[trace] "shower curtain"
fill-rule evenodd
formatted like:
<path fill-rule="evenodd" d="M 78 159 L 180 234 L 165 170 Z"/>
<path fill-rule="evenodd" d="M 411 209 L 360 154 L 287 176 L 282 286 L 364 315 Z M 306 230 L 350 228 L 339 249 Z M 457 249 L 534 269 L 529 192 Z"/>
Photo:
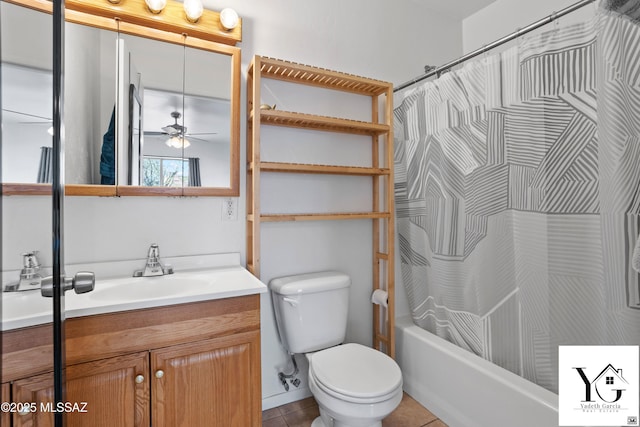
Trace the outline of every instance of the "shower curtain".
<path fill-rule="evenodd" d="M 552 391 L 557 392 L 557 345 L 640 344 L 639 274 L 631 268 L 632 254 L 640 229 L 640 28 L 628 14 L 638 8 L 624 8 L 625 1 L 602 5 L 593 21 L 559 28 L 522 40 L 502 53 L 487 56 L 404 93 L 395 112 L 396 207 L 402 278 L 415 324 Z"/>

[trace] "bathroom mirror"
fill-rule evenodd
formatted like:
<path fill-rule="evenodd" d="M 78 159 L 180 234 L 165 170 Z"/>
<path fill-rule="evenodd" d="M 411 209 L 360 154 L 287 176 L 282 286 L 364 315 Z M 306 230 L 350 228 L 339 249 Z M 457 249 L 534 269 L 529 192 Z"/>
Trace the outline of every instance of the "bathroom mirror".
<path fill-rule="evenodd" d="M 50 15 L 45 12 L 2 1 L 2 125 L 8 134 L 4 144 L 3 169 L 2 179 L 6 194 L 49 194 L 51 176 L 52 116 L 52 93 L 51 54 L 52 50 L 50 30 L 41 32 L 40 29 L 50 28 Z M 76 54 L 65 56 L 65 92 L 64 115 L 66 124 L 65 131 L 65 182 L 70 190 L 81 188 L 90 194 L 116 195 L 115 186 L 100 189 L 99 163 L 101 140 L 115 103 L 115 41 L 117 36 L 114 32 L 68 22 L 65 27 L 65 50 Z"/>
<path fill-rule="evenodd" d="M 118 138 L 127 141 L 127 149 L 119 158 L 119 182 L 127 182 L 129 186 L 148 187 L 164 187 L 167 193 L 180 194 L 186 186 L 188 192 L 214 187 L 230 187 L 230 140 L 231 103 L 229 96 L 231 61 L 229 57 L 182 45 L 170 44 L 124 34 L 119 37 L 118 45 L 120 85 L 118 92 L 123 98 L 117 105 L 128 105 L 128 111 L 123 110 L 119 115 L 120 123 L 127 123 L 118 130 Z M 127 191 L 146 191 L 138 188 Z"/>
<path fill-rule="evenodd" d="M 7 3 L 3 1 L 0 5 L 1 53 L 1 92 L 3 142 L 2 171 L 3 182 L 26 183 L 36 184 L 32 187 L 41 191 L 50 191 L 50 171 L 47 166 L 51 157 L 52 101 L 52 50 L 50 41 L 52 28 L 50 16 L 32 10 Z"/>
<path fill-rule="evenodd" d="M 65 125 L 66 191 L 67 195 L 162 195 L 237 196 L 239 192 L 239 135 L 240 49 L 235 47 L 67 9 L 66 15 Z M 50 35 L 34 36 L 33 31 L 39 19 L 49 19 L 50 3 L 40 0 L 4 0 L 2 20 L 13 21 L 13 15 L 19 15 L 24 24 L 11 27 L 10 39 L 39 40 L 43 52 L 31 47 L 20 50 L 27 59 L 6 59 L 3 45 L 3 93 L 12 93 L 11 99 L 29 100 L 29 90 L 50 96 L 44 71 L 30 62 L 50 54 Z M 24 131 L 13 146 L 6 144 L 4 159 L 14 165 L 26 164 L 30 167 L 16 167 L 14 174 L 11 167 L 3 165 L 3 186 L 5 194 L 48 194 L 51 186 L 36 183 L 45 154 L 43 147 L 51 146 L 51 136 L 46 133 L 50 119 L 51 98 L 38 103 L 48 114 L 33 108 L 31 129 L 44 128 L 44 141 L 26 141 Z M 43 80 L 39 83 L 17 85 L 8 77 L 11 73 Z M 172 134 L 178 125 L 186 131 Z M 7 115 L 3 113 L 3 126 L 8 126 Z M 21 72 L 15 67 L 29 68 L 29 73 Z M 127 80 L 118 76 L 126 68 Z"/>

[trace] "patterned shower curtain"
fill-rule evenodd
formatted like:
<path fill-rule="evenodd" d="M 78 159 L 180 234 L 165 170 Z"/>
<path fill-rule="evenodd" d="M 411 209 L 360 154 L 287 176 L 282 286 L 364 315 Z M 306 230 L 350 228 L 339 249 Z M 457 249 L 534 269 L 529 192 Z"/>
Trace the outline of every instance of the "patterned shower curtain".
<path fill-rule="evenodd" d="M 640 317 L 639 274 L 631 268 L 631 258 L 640 230 L 640 27 L 628 16 L 608 9 L 630 3 L 617 1 L 600 8 L 594 21 L 555 29 L 523 41 L 503 52 L 467 64 L 461 69 L 405 92 L 395 111 L 396 204 L 402 276 L 414 323 L 484 358 L 557 393 L 557 345 L 640 344 Z"/>

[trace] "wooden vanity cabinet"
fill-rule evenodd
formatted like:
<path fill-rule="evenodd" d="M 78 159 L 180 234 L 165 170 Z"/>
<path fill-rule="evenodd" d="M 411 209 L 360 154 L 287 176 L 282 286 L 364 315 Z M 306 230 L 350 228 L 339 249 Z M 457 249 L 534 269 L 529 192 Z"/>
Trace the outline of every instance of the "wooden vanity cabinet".
<path fill-rule="evenodd" d="M 67 400 L 71 405 L 67 408 L 66 425 L 70 427 L 97 426 L 113 426 L 132 427 L 149 425 L 149 357 L 145 351 L 128 355 L 68 366 L 66 370 Z M 37 411 L 28 413 L 13 413 L 13 427 L 40 426 L 53 426 L 53 386 L 53 377 L 52 372 L 16 381 L 13 384 L 13 401 L 35 403 Z M 144 377 L 144 381 L 135 381 L 140 374 Z"/>
<path fill-rule="evenodd" d="M 162 427 L 198 426 L 217 427 L 261 427 L 260 335 L 259 328 L 259 295 L 241 297 L 70 319 L 66 323 L 67 369 L 67 401 L 73 404 L 86 402 L 86 412 L 69 412 L 66 418 L 67 426 Z M 3 381 L 12 380 L 13 402 L 35 402 L 39 411 L 25 414 L 13 414 L 13 426 L 53 426 L 53 414 L 39 409 L 52 401 L 53 375 L 49 372 L 23 378 L 8 378 L 11 373 L 3 373 Z M 3 352 L 3 359 L 12 363 L 11 357 L 29 356 L 23 352 L 14 354 Z"/>
<path fill-rule="evenodd" d="M 152 377 L 152 418 L 154 427 L 203 426 L 227 426 L 232 427 L 257 426 L 256 413 L 250 409 L 254 407 L 252 390 L 255 386 L 251 373 L 258 369 L 259 360 L 252 355 L 255 346 L 259 344 L 259 335 L 256 331 L 213 340 L 182 345 L 151 352 Z"/>

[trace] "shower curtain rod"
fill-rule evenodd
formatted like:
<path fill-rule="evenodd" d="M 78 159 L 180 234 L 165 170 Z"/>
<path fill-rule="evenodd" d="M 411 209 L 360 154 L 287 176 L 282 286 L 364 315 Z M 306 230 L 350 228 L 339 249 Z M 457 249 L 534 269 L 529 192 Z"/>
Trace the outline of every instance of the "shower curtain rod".
<path fill-rule="evenodd" d="M 519 29 L 511 34 L 506 36 L 480 48 L 455 60 L 438 67 L 433 67 L 425 66 L 425 74 L 421 75 L 394 88 L 394 92 L 396 92 L 435 75 L 439 75 L 443 72 L 470 59 L 482 54 L 496 47 L 506 43 L 536 29 L 554 21 L 561 17 L 577 10 L 588 4 L 592 3 L 597 0 L 582 0 L 558 12 L 552 14 L 523 28 Z"/>

